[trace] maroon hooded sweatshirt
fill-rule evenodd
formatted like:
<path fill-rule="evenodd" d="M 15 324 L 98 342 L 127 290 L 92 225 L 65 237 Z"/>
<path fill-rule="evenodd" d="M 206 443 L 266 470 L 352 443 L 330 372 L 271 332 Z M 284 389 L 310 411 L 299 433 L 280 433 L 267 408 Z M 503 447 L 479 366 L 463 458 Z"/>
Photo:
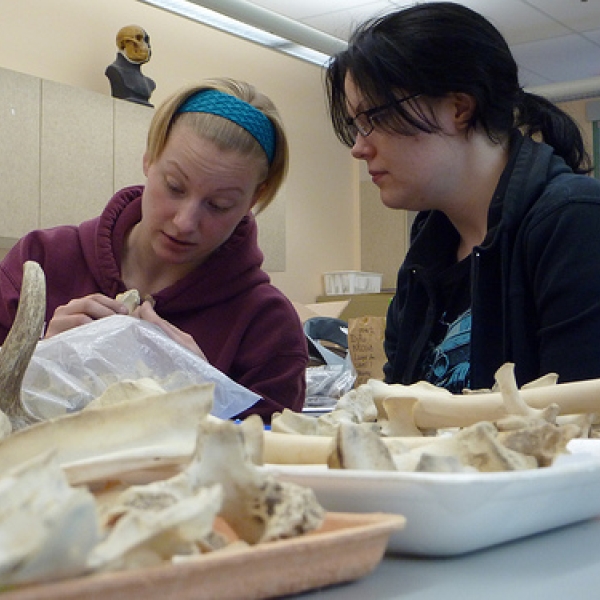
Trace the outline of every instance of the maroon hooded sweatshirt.
<path fill-rule="evenodd" d="M 256 413 L 268 422 L 272 413 L 287 408 L 298 411 L 302 409 L 305 398 L 307 355 L 306 341 L 300 320 L 291 302 L 275 287 L 262 269 L 263 255 L 257 244 L 257 225 L 250 213 L 239 224 L 230 238 L 200 266 L 181 280 L 153 295 L 156 313 L 193 337 L 211 364 L 236 382 L 262 396 L 257 404 L 240 416 Z M 113 298 L 126 289 L 120 274 L 120 260 L 126 233 L 141 219 L 141 185 L 123 189 L 112 198 L 101 215 L 78 226 L 63 226 L 30 232 L 15 245 L 0 264 L 0 344 L 4 341 L 15 316 L 21 287 L 23 263 L 28 260 L 38 261 L 45 273 L 47 286 L 46 323 L 50 320 L 56 308 L 74 299 L 98 292 Z"/>

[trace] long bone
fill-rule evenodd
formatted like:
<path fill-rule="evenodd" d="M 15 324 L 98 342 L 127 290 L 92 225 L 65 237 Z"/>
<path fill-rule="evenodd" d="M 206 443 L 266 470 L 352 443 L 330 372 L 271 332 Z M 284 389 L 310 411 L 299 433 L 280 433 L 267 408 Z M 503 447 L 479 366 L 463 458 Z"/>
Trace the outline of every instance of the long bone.
<path fill-rule="evenodd" d="M 408 403 L 415 406 L 404 412 L 412 414 L 412 424 L 421 430 L 455 427 L 466 427 L 481 421 L 496 421 L 511 414 L 505 403 L 506 397 L 500 392 L 484 392 L 461 395 L 451 394 L 445 391 L 397 384 L 386 384 L 380 381 L 369 380 L 369 384 L 373 388 L 376 404 L 382 400 Z M 519 391 L 520 398 L 527 406 L 540 410 L 547 409 L 556 403 L 560 415 L 600 413 L 600 379 L 589 380 L 536 387 L 522 387 Z M 513 368 L 509 363 L 505 368 Z"/>
<path fill-rule="evenodd" d="M 468 427 L 482 421 L 496 422 L 515 415 L 540 419 L 553 422 L 558 411 L 568 416 L 555 418 L 557 423 L 576 422 L 580 427 L 589 424 L 589 413 L 600 412 L 600 379 L 574 383 L 555 384 L 555 377 L 548 377 L 518 389 L 514 380 L 514 365 L 507 363 L 498 370 L 497 376 L 500 392 L 483 392 L 466 395 L 454 395 L 445 390 L 421 383 L 409 386 L 389 385 L 374 379 L 368 382 L 373 391 L 375 404 L 380 408 L 382 417 L 393 415 L 394 419 L 393 427 L 386 428 L 393 437 L 381 437 L 382 442 L 391 448 L 399 444 L 406 448 L 418 448 L 431 443 L 431 438 L 421 436 L 421 429 L 438 429 L 454 427 Z M 332 437 L 312 435 L 300 435 L 265 431 L 264 462 L 279 464 L 325 464 L 334 444 Z"/>
<path fill-rule="evenodd" d="M 22 407 L 21 402 L 21 388 L 24 375 L 42 333 L 45 315 L 46 293 L 44 272 L 38 263 L 33 261 L 25 261 L 23 268 L 23 278 L 20 298 L 14 322 L 0 351 L 0 409 L 10 420 L 13 431 L 21 428 L 30 423 L 31 419 Z"/>

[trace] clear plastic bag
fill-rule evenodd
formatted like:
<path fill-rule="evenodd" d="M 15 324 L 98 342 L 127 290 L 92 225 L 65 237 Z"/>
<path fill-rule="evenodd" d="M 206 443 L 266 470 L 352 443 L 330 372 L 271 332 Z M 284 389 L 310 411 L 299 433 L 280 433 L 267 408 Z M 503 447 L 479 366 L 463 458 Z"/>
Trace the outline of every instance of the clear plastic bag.
<path fill-rule="evenodd" d="M 306 382 L 307 386 L 305 403 L 305 407 L 334 407 L 338 399 L 351 389 L 356 379 L 356 372 L 348 348 L 348 326 L 346 322 L 339 319 L 324 317 L 314 317 L 305 322 L 304 329 L 308 344 L 310 358 L 323 364 L 315 366 L 309 366 L 306 370 Z M 337 348 L 337 353 L 320 342 L 329 342 Z"/>
<path fill-rule="evenodd" d="M 356 377 L 356 373 L 350 360 L 341 364 L 310 367 L 306 369 L 306 393 L 305 406 L 310 407 L 334 407 L 339 399 L 352 388 Z"/>
<path fill-rule="evenodd" d="M 23 407 L 31 416 L 33 422 L 80 410 L 92 400 L 102 394 L 110 384 L 124 380 L 134 380 L 146 377 L 152 378 L 168 392 L 198 383 L 215 382 L 213 415 L 225 419 L 229 419 L 255 404 L 261 397 L 236 383 L 214 367 L 170 338 L 156 325 L 128 316 L 115 315 L 73 329 L 39 342 L 24 377 L 21 396 Z"/>

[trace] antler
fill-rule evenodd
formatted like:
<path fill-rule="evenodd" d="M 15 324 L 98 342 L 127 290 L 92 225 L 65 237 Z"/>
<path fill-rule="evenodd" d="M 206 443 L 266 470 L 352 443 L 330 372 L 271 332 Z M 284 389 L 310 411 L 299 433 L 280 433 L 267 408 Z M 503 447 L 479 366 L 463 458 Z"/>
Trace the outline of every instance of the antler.
<path fill-rule="evenodd" d="M 11 328 L 0 351 L 0 409 L 9 417 L 14 431 L 23 427 L 29 423 L 30 419 L 21 404 L 21 388 L 24 375 L 41 335 L 45 317 L 46 291 L 44 272 L 38 263 L 33 261 L 25 261 L 23 268 L 23 279 L 20 299 L 15 319 Z"/>

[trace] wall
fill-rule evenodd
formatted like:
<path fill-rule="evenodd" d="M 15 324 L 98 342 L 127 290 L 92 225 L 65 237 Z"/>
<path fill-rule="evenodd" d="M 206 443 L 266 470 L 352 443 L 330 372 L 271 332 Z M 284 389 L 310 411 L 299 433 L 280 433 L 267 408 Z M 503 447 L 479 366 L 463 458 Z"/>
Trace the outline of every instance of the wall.
<path fill-rule="evenodd" d="M 10 248 L 17 239 L 33 229 L 65 224 L 75 225 L 100 213 L 106 204 L 106 199 L 122 188 L 142 181 L 144 176 L 140 159 L 145 150 L 148 129 L 154 113 L 154 108 L 114 98 L 100 93 L 0 68 L 0 111 L 6 115 L 0 122 L 0 139 L 11 140 L 10 144 L 0 145 L 0 207 L 6 215 L 17 204 L 20 208 L 14 218 L 0 221 L 0 237 L 4 239 L 1 245 Z M 286 271 L 286 225 L 285 194 L 280 194 L 276 202 L 259 215 L 259 242 L 264 254 L 264 269 L 274 271 Z"/>
<path fill-rule="evenodd" d="M 125 25 L 136 24 L 145 28 L 151 39 L 153 55 L 142 71 L 158 84 L 151 101 L 156 104 L 182 85 L 209 77 L 226 76 L 250 81 L 273 99 L 280 111 L 288 132 L 292 159 L 288 178 L 281 195 L 285 202 L 286 258 L 285 271 L 271 273 L 273 281 L 293 300 L 310 304 L 322 291 L 322 273 L 327 271 L 360 268 L 358 167 L 333 134 L 326 114 L 321 68 L 314 66 L 132 0 L 0 0 L 0 67 L 110 96 L 110 86 L 103 72 L 116 56 L 115 33 Z M 82 206 L 80 214 L 86 214 L 92 207 Z M 73 202 L 83 202 L 82 198 L 68 198 Z"/>
<path fill-rule="evenodd" d="M 285 210 L 285 271 L 271 273 L 273 281 L 293 300 L 311 304 L 323 291 L 321 274 L 328 271 L 361 269 L 384 272 L 383 286 L 390 289 L 395 283 L 395 273 L 405 253 L 407 216 L 403 211 L 393 212 L 380 205 L 377 188 L 360 176 L 360 166 L 334 137 L 326 115 L 321 69 L 132 0 L 0 0 L 0 67 L 108 95 L 110 87 L 103 71 L 115 58 L 114 34 L 124 25 L 139 24 L 150 33 L 153 52 L 152 59 L 142 70 L 158 84 L 151 101 L 158 103 L 179 86 L 211 76 L 229 76 L 248 80 L 272 97 L 280 109 L 289 134 L 292 157 L 289 177 L 279 200 L 270 210 Z M 591 125 L 585 121 L 585 104 L 583 100 L 564 103 L 563 107 L 578 120 L 591 147 Z M 11 211 L 11 197 L 0 198 L 1 209 Z M 11 170 L 18 173 L 19 165 L 0 165 Z"/>

